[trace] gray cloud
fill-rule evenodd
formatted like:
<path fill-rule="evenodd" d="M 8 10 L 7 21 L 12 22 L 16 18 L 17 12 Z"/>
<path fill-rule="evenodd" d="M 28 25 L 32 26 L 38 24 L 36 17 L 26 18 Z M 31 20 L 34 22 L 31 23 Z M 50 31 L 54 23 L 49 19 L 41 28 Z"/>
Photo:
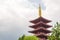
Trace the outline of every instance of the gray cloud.
<path fill-rule="evenodd" d="M 39 5 L 39 3 L 44 11 L 46 8 L 42 0 L 29 0 L 27 1 L 31 2 L 37 9 Z"/>
<path fill-rule="evenodd" d="M 27 32 L 30 30 L 32 30 L 27 26 L 31 25 L 29 22 L 29 20 L 36 19 L 34 18 L 38 17 L 38 11 L 36 7 L 32 5 L 34 5 L 35 2 L 37 5 L 38 0 L 36 3 L 36 1 L 32 2 L 27 0 L 0 0 L 0 40 L 16 40 L 20 37 L 18 36 L 22 36 L 24 34 L 28 35 L 26 34 L 31 35 Z M 60 1 L 59 0 L 55 1 L 57 0 L 44 0 L 46 1 L 43 0 L 44 4 L 45 6 L 46 4 L 46 10 L 43 11 L 43 16 L 49 19 L 52 19 L 52 23 L 53 25 L 56 21 L 60 21 L 60 18 L 59 20 L 60 16 L 60 10 L 59 12 L 60 8 L 60 3 L 59 5 Z"/>
<path fill-rule="evenodd" d="M 54 23 L 58 21 L 60 21 L 60 10 L 59 12 L 60 8 L 60 1 L 58 0 L 50 0 L 48 4 L 47 5 L 48 9 L 47 7 L 48 10 L 47 10 L 50 15 L 52 20 L 53 20 L 53 24 Z"/>
<path fill-rule="evenodd" d="M 26 8 L 25 7 L 22 7 L 23 5 L 21 5 L 19 6 L 19 5 L 17 5 L 18 3 L 15 0 L 9 0 L 9 1 L 8 0 L 0 0 L 0 40 L 17 40 L 19 38 L 19 36 L 23 35 L 23 34 L 28 34 L 27 30 L 28 30 L 28 21 L 25 16 L 23 15 L 25 13 L 26 14 L 26 10 L 25 10 Z M 26 9 L 29 10 L 29 9 Z M 21 1 L 22 2 L 22 1 Z M 23 9 L 24 9 L 24 10 Z M 23 12 L 24 11 L 24 12 Z M 26 21 L 27 20 L 27 21 Z"/>

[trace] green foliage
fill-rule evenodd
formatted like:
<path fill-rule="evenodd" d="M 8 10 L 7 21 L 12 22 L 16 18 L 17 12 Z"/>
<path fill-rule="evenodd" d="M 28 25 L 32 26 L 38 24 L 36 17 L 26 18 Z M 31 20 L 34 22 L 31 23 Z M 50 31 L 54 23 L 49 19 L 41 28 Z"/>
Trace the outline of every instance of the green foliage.
<path fill-rule="evenodd" d="M 39 39 L 35 36 L 26 36 L 24 35 L 17 40 L 37 40 Z"/>
<path fill-rule="evenodd" d="M 60 40 L 60 25 L 57 21 L 56 25 L 54 25 L 54 27 L 52 29 L 52 34 L 47 38 L 50 40 Z"/>
<path fill-rule="evenodd" d="M 48 37 L 48 40 L 55 40 L 56 37 L 52 35 Z"/>
<path fill-rule="evenodd" d="M 24 34 L 23 36 L 18 39 L 19 40 L 24 40 L 25 36 Z"/>
<path fill-rule="evenodd" d="M 34 36 L 26 36 L 24 40 L 38 40 L 38 38 Z"/>

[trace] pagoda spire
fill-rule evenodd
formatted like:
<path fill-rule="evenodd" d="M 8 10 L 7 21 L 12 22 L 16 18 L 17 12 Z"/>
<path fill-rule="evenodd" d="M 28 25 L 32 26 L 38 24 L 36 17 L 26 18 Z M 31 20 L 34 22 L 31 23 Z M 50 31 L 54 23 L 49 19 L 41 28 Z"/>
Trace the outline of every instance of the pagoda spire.
<path fill-rule="evenodd" d="M 39 13 L 39 17 L 43 16 L 42 15 L 41 10 L 41 5 L 39 3 L 39 9 L 38 7 Z"/>

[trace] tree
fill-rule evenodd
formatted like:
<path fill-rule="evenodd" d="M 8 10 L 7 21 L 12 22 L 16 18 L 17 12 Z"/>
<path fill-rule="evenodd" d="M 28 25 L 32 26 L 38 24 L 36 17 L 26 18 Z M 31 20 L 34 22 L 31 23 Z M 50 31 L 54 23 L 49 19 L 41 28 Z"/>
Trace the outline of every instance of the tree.
<path fill-rule="evenodd" d="M 26 36 L 24 35 L 17 40 L 37 40 L 39 39 L 35 36 Z"/>
<path fill-rule="evenodd" d="M 19 40 L 24 40 L 25 36 L 24 34 L 23 36 L 18 39 Z"/>
<path fill-rule="evenodd" d="M 54 27 L 52 29 L 52 33 L 49 37 L 48 36 L 49 40 L 60 40 L 60 25 L 57 21 L 56 25 L 54 25 Z"/>

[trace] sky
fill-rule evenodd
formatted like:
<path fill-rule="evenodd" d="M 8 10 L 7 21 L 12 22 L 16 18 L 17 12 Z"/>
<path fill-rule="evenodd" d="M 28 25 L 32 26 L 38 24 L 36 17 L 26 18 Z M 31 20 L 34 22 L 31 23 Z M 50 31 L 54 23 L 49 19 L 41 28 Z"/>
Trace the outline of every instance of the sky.
<path fill-rule="evenodd" d="M 60 0 L 0 0 L 0 40 L 18 40 L 18 38 L 24 34 L 26 35 L 30 35 L 32 34 L 28 33 L 29 30 L 33 30 L 27 26 L 33 25 L 28 21 L 30 21 L 34 19 L 38 18 L 38 8 L 39 2 L 41 4 L 42 8 L 42 16 L 45 18 L 52 20 L 53 21 L 49 24 L 54 25 L 57 21 L 60 22 Z"/>

